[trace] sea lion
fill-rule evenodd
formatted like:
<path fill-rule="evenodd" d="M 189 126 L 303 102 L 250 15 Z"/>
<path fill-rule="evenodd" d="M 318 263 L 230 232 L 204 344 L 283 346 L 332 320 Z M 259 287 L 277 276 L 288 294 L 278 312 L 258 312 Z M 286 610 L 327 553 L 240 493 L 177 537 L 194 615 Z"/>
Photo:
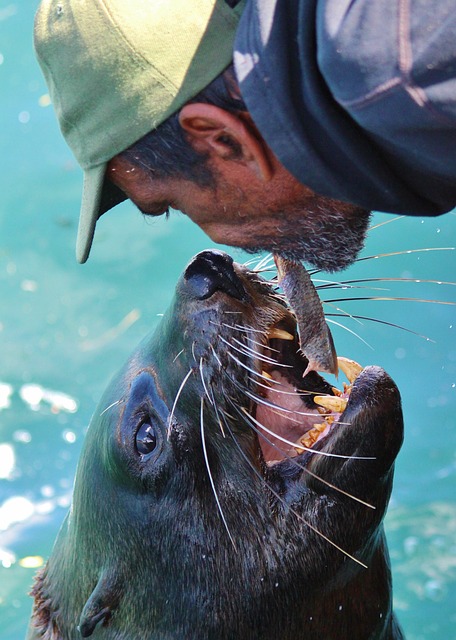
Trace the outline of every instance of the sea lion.
<path fill-rule="evenodd" d="M 314 370 L 303 378 L 308 362 L 299 350 L 295 319 L 270 284 L 220 251 L 204 251 L 191 261 L 177 284 L 174 300 L 152 337 L 144 340 L 106 390 L 91 422 L 78 467 L 72 506 L 46 565 L 37 576 L 33 590 L 34 604 L 28 639 L 65 640 L 89 637 L 122 640 L 337 640 L 398 639 L 403 637 L 392 610 L 391 575 L 382 522 L 391 493 L 394 461 L 402 443 L 403 425 L 399 390 L 380 367 L 365 367 L 344 394 L 338 393 Z M 331 413 L 314 402 L 316 396 L 342 403 L 338 413 Z"/>

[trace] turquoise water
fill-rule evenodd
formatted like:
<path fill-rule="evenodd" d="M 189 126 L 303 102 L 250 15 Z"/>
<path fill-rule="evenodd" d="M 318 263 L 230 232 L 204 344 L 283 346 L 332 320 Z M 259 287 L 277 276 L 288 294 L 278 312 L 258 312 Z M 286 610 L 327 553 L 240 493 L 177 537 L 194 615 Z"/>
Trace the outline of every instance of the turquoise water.
<path fill-rule="evenodd" d="M 74 253 L 81 175 L 58 131 L 51 107 L 47 106 L 46 89 L 32 54 L 31 37 L 33 15 L 37 2 L 0 2 L 0 128 L 1 132 L 0 215 L 0 640 L 18 640 L 23 637 L 31 604 L 27 595 L 35 570 L 27 566 L 47 556 L 69 504 L 75 469 L 89 417 L 108 380 L 143 336 L 154 327 L 169 302 L 176 279 L 194 252 L 212 246 L 210 240 L 178 213 L 168 220 L 147 221 L 128 203 L 101 219 L 90 261 L 84 266 L 76 265 Z M 395 487 L 386 523 L 394 576 L 395 608 L 409 640 L 456 640 L 456 306 L 424 302 L 371 300 L 331 303 L 325 310 L 372 317 L 408 328 L 408 332 L 383 324 L 336 317 L 346 328 L 332 326 L 338 352 L 366 364 L 380 364 L 392 375 L 402 392 L 407 436 L 397 462 Z M 373 230 L 362 256 L 416 249 L 456 246 L 456 218 L 454 213 L 433 220 L 401 219 Z M 344 279 L 381 277 L 456 281 L 456 252 L 443 250 L 401 254 L 362 261 L 337 278 Z M 421 282 L 379 282 L 366 289 L 325 291 L 323 298 L 344 298 L 366 296 L 413 298 L 456 302 L 456 286 Z M 375 223 L 390 221 L 392 216 L 377 215 Z M 245 260 L 243 253 L 233 252 L 237 260 Z M 319 274 L 318 279 L 335 279 Z"/>

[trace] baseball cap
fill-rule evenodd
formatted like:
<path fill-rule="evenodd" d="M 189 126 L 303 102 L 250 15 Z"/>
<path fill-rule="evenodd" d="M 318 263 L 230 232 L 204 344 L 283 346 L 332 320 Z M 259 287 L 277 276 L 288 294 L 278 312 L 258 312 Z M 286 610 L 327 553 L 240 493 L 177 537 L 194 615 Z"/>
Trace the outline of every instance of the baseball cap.
<path fill-rule="evenodd" d="M 42 0 L 35 18 L 35 51 L 46 80 L 62 133 L 83 170 L 83 190 L 76 250 L 77 261 L 84 263 L 88 258 L 98 217 L 127 197 L 105 178 L 106 166 L 110 159 L 130 146 L 173 114 L 221 73 L 232 62 L 234 37 L 245 0 L 232 8 L 223 0 Z"/>

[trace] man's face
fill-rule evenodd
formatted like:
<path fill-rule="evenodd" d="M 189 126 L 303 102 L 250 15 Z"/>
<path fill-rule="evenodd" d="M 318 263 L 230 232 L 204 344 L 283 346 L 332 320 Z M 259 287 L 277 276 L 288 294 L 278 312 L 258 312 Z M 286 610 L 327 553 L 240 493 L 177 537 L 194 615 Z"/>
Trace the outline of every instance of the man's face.
<path fill-rule="evenodd" d="M 152 173 L 117 155 L 108 165 L 107 177 L 125 193 L 145 215 L 161 215 L 170 208 L 178 210 L 190 217 L 214 242 L 242 248 L 251 253 L 263 251 L 275 252 L 292 259 L 303 260 L 316 267 L 330 271 L 340 270 L 353 262 L 363 245 L 371 213 L 352 205 L 320 196 L 299 183 L 284 169 L 276 173 L 275 177 L 266 183 L 259 178 L 255 179 L 241 164 L 227 163 L 211 167 L 215 178 L 213 186 L 205 187 L 184 179 L 156 178 Z"/>

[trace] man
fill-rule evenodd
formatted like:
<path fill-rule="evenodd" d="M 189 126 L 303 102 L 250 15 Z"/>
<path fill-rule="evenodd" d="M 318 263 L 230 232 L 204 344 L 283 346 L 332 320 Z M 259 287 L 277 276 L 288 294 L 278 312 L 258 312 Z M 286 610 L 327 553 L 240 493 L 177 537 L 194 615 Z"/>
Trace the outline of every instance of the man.
<path fill-rule="evenodd" d="M 329 270 L 341 269 L 354 260 L 363 243 L 371 209 L 414 215 L 438 215 L 456 206 L 456 9 L 453 0 L 242 0 L 238 3 L 216 0 L 43 0 L 35 22 L 35 46 L 64 134 L 85 172 L 77 251 L 80 263 L 88 258 L 97 218 L 127 196 L 146 214 L 159 216 L 171 207 L 188 214 L 213 240 L 252 251 L 267 250 Z"/>

